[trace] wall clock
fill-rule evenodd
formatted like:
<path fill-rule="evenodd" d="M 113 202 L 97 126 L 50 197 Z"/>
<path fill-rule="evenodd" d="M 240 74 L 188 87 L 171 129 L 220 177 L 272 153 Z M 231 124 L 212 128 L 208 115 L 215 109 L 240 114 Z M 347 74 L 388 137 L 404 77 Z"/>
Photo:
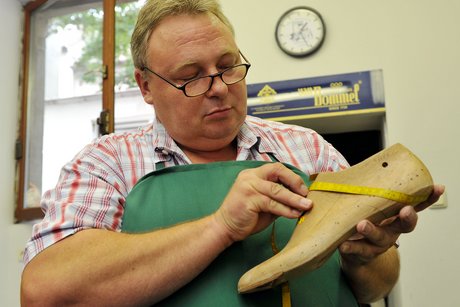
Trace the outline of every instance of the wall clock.
<path fill-rule="evenodd" d="M 326 30 L 324 22 L 320 13 L 313 9 L 308 7 L 294 7 L 283 14 L 278 20 L 275 33 L 276 41 L 281 50 L 290 56 L 299 57 L 309 56 L 319 49 L 324 41 Z"/>

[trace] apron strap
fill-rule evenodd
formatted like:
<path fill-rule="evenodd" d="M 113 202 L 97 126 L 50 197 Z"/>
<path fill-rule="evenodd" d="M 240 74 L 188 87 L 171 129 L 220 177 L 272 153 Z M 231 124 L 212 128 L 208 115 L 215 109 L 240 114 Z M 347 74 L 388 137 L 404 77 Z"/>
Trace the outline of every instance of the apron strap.
<path fill-rule="evenodd" d="M 269 152 L 267 152 L 267 154 L 270 158 L 272 162 L 279 162 L 278 158 L 277 160 L 273 153 Z"/>
<path fill-rule="evenodd" d="M 158 161 L 160 162 L 156 162 L 155 165 L 155 170 L 160 170 L 165 168 L 165 164 L 164 161 Z"/>
<path fill-rule="evenodd" d="M 282 289 L 281 294 L 282 292 L 282 307 L 291 307 L 291 292 L 288 281 L 285 282 L 281 284 Z M 271 237 L 270 235 L 271 241 L 271 245 L 273 253 L 275 256 L 280 251 L 276 244 L 275 235 L 275 227 L 276 221 L 274 221 L 272 226 Z"/>

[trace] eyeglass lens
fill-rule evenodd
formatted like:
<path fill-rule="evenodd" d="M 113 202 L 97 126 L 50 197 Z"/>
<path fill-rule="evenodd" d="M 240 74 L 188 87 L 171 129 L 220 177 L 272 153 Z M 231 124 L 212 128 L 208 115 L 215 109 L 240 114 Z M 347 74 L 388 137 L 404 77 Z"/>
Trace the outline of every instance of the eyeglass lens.
<path fill-rule="evenodd" d="M 213 79 L 219 76 L 225 84 L 229 85 L 234 84 L 244 79 L 246 75 L 248 67 L 243 64 L 228 69 L 222 72 L 221 74 L 213 76 L 208 76 L 197 79 L 190 82 L 185 85 L 185 89 L 186 95 L 191 96 L 197 96 L 202 94 L 208 91 L 212 85 Z"/>

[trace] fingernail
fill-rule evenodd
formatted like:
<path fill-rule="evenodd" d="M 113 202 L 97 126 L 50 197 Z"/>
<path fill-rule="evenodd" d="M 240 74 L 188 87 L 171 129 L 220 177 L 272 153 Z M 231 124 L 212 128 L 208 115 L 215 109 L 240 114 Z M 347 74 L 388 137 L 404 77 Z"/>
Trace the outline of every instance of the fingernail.
<path fill-rule="evenodd" d="M 300 201 L 300 205 L 302 209 L 306 210 L 310 209 L 312 205 L 312 201 L 311 200 L 306 198 L 302 198 Z"/>
<path fill-rule="evenodd" d="M 299 217 L 302 213 L 302 212 L 296 209 L 292 209 L 291 212 L 297 217 Z"/>
<path fill-rule="evenodd" d="M 308 193 L 308 187 L 304 184 L 302 184 L 300 188 L 301 190 L 302 195 L 307 195 Z"/>
<path fill-rule="evenodd" d="M 362 232 L 366 234 L 367 234 L 371 231 L 371 227 L 370 227 L 369 223 L 365 223 L 363 229 L 363 231 Z"/>
<path fill-rule="evenodd" d="M 340 250 L 343 253 L 348 253 L 350 249 L 350 248 L 349 244 L 345 243 L 343 243 L 342 245 L 341 243 Z"/>

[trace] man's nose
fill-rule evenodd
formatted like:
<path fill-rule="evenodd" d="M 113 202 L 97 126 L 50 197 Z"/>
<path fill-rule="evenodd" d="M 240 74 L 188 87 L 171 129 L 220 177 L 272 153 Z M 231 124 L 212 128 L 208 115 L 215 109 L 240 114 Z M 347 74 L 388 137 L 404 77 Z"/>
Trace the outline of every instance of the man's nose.
<path fill-rule="evenodd" d="M 207 93 L 211 93 L 215 94 L 225 92 L 225 95 L 228 91 L 228 85 L 224 82 L 222 78 L 222 74 L 218 74 L 211 77 L 212 78 L 210 87 Z"/>

